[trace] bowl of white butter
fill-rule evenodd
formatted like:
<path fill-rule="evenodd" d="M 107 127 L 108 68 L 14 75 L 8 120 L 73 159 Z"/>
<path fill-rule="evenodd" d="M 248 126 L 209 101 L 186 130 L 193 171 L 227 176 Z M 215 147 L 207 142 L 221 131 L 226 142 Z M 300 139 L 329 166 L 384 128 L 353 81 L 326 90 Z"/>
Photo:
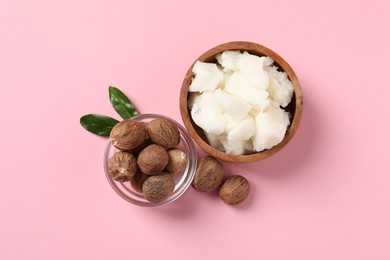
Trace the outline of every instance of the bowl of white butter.
<path fill-rule="evenodd" d="M 195 60 L 188 70 L 183 81 L 180 94 L 180 111 L 183 122 L 189 134 L 202 149 L 211 155 L 224 161 L 240 163 L 257 161 L 265 159 L 279 151 L 289 142 L 296 132 L 301 121 L 303 106 L 303 99 L 301 87 L 298 78 L 289 64 L 280 56 L 270 49 L 260 44 L 249 42 L 229 42 L 217 46 L 207 51 Z"/>

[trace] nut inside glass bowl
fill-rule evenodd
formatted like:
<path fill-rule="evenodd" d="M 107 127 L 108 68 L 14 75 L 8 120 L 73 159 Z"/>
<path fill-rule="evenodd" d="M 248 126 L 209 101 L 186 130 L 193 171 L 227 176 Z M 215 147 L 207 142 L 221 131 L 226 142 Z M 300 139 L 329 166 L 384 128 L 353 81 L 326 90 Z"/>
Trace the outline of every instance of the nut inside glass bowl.
<path fill-rule="evenodd" d="M 187 162 L 184 171 L 181 173 L 174 174 L 175 186 L 174 191 L 168 198 L 161 202 L 157 203 L 153 203 L 146 200 L 142 194 L 134 190 L 129 182 L 123 182 L 115 181 L 108 173 L 108 160 L 119 150 L 111 144 L 111 140 L 108 141 L 104 155 L 104 167 L 107 179 L 111 186 L 117 194 L 127 201 L 138 206 L 151 207 L 168 204 L 179 198 L 189 187 L 194 177 L 197 163 L 197 157 L 194 144 L 191 138 L 184 128 L 176 121 L 166 116 L 155 114 L 144 114 L 130 118 L 140 122 L 147 123 L 154 119 L 164 119 L 168 120 L 178 127 L 180 134 L 180 142 L 177 148 L 181 149 L 186 154 Z"/>

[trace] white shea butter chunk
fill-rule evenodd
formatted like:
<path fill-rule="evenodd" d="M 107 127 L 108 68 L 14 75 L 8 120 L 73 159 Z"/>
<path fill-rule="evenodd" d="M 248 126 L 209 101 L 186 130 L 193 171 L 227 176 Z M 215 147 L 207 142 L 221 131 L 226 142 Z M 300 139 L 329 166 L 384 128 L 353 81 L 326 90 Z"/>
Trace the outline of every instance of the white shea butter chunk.
<path fill-rule="evenodd" d="M 226 119 L 222 113 L 222 109 L 217 103 L 214 98 L 214 92 L 203 92 L 195 101 L 192 108 L 191 112 L 191 116 L 195 123 L 205 131 L 209 133 L 218 135 L 224 133 L 226 126 Z"/>
<path fill-rule="evenodd" d="M 222 67 L 224 72 L 230 73 L 238 70 L 237 63 L 238 59 L 241 54 L 239 51 L 226 51 L 216 55 L 216 58 L 218 62 Z"/>
<path fill-rule="evenodd" d="M 249 116 L 248 116 L 241 122 L 236 125 L 228 132 L 227 137 L 230 142 L 239 142 L 243 141 L 248 140 L 254 135 L 255 131 L 255 122 L 253 118 Z"/>
<path fill-rule="evenodd" d="M 252 87 L 261 89 L 266 90 L 268 87 L 270 80 L 268 74 L 264 69 L 264 64 L 266 60 L 266 57 L 261 57 L 244 52 L 243 54 L 239 56 L 237 63 L 237 67 L 241 74 L 242 74 L 241 78 L 246 80 L 242 82 L 248 87 Z"/>
<path fill-rule="evenodd" d="M 226 152 L 221 141 L 222 137 L 219 135 L 217 135 L 205 132 L 206 137 L 210 145 L 216 149 L 220 151 Z"/>
<path fill-rule="evenodd" d="M 230 76 L 227 80 L 225 84 L 224 90 L 234 96 L 239 98 L 250 105 L 254 108 L 258 110 L 263 110 L 268 107 L 269 103 L 270 102 L 268 98 L 269 94 L 266 90 L 261 89 L 252 87 L 248 83 L 248 77 L 244 73 L 236 72 Z"/>
<path fill-rule="evenodd" d="M 253 139 L 253 144 L 254 150 L 259 152 L 273 147 L 282 141 L 286 132 L 287 128 L 290 123 L 289 116 L 287 112 L 280 108 L 270 108 L 266 110 L 268 111 L 261 112 L 257 115 L 255 119 L 256 129 Z"/>
<path fill-rule="evenodd" d="M 254 152 L 253 151 L 253 146 L 251 141 L 250 140 L 238 142 L 235 142 L 229 141 L 229 139 L 225 137 L 224 136 L 221 140 L 224 150 L 227 154 L 241 155 Z"/>
<path fill-rule="evenodd" d="M 222 71 L 220 71 L 216 64 L 212 63 L 208 63 L 196 61 L 192 70 L 195 75 L 189 87 L 189 92 L 196 92 L 211 91 L 217 88 L 219 84 L 223 82 L 224 76 Z"/>
<path fill-rule="evenodd" d="M 200 97 L 201 94 L 198 92 L 190 92 L 189 95 L 187 103 L 187 105 L 190 110 L 192 109 L 194 104 L 199 101 Z"/>
<path fill-rule="evenodd" d="M 291 82 L 288 78 L 286 73 L 284 72 L 277 71 L 277 69 L 275 66 L 271 67 L 266 68 L 266 70 L 270 76 L 270 83 L 268 89 L 269 94 L 272 100 L 282 107 L 286 107 L 291 101 L 293 94 L 294 90 Z"/>
<path fill-rule="evenodd" d="M 234 123 L 231 118 L 227 117 L 228 122 L 225 131 L 227 134 L 223 133 L 218 135 L 209 133 L 205 131 L 204 132 L 207 138 L 209 144 L 217 150 L 231 154 L 237 154 L 235 155 L 251 153 L 253 152 L 253 146 L 250 137 L 253 136 L 255 129 L 255 124 L 253 118 L 249 117 L 239 124 Z"/>
<path fill-rule="evenodd" d="M 245 117 L 251 109 L 252 107 L 248 104 L 236 97 L 232 95 L 221 89 L 217 89 L 215 92 L 215 99 L 220 106 L 224 109 L 224 113 L 229 116 L 235 121 L 238 122 L 245 118 Z"/>

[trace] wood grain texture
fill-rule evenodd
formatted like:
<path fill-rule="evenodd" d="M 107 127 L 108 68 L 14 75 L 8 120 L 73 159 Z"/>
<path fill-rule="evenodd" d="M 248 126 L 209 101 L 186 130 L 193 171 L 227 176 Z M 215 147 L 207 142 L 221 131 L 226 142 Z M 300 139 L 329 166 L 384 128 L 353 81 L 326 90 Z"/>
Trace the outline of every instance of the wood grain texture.
<path fill-rule="evenodd" d="M 301 87 L 298 79 L 295 73 L 288 63 L 283 58 L 273 51 L 259 44 L 250 42 L 236 41 L 238 42 L 230 42 L 219 45 L 209 50 L 203 54 L 191 65 L 186 74 L 183 81 L 180 94 L 180 111 L 183 122 L 188 132 L 193 139 L 204 151 L 213 156 L 224 161 L 239 163 L 253 162 L 265 159 L 273 155 L 282 149 L 289 142 L 296 132 L 299 126 L 301 120 L 303 109 L 303 97 Z M 289 127 L 282 142 L 270 149 L 246 155 L 234 155 L 225 153 L 218 150 L 209 145 L 202 129 L 195 124 L 191 117 L 188 107 L 188 92 L 193 76 L 192 69 L 194 64 L 197 60 L 205 62 L 216 62 L 215 56 L 220 53 L 229 50 L 235 50 L 246 51 L 252 54 L 260 56 L 268 56 L 272 58 L 276 66 L 278 66 L 279 70 L 286 72 L 293 85 L 294 93 L 291 103 L 284 109 L 291 113 L 292 119 Z"/>

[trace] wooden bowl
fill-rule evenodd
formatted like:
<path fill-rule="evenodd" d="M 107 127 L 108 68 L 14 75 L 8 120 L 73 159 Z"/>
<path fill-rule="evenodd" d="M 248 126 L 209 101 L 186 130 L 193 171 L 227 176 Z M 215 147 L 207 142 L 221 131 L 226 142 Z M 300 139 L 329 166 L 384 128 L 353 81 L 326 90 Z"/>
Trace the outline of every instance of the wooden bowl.
<path fill-rule="evenodd" d="M 282 142 L 270 149 L 245 155 L 238 155 L 228 154 L 212 147 L 208 142 L 203 130 L 195 124 L 191 117 L 191 114 L 187 104 L 189 95 L 188 94 L 189 87 L 194 76 L 192 69 L 195 61 L 188 70 L 183 81 L 180 94 L 180 111 L 183 122 L 188 132 L 195 142 L 205 151 L 216 158 L 230 162 L 238 163 L 253 162 L 265 159 L 271 156 L 280 150 L 289 142 L 296 132 L 301 120 L 303 105 L 302 91 L 297 77 L 293 70 L 285 60 L 273 51 L 261 45 L 255 43 L 238 41 L 221 44 L 209 50 L 200 56 L 197 60 L 205 62 L 216 62 L 215 56 L 223 51 L 234 50 L 247 51 L 248 53 L 260 56 L 268 56 L 272 58 L 279 71 L 283 71 L 287 73 L 288 77 L 292 83 L 294 89 L 294 93 L 290 104 L 284 109 L 290 113 L 292 117 L 290 126 L 289 127 Z"/>

